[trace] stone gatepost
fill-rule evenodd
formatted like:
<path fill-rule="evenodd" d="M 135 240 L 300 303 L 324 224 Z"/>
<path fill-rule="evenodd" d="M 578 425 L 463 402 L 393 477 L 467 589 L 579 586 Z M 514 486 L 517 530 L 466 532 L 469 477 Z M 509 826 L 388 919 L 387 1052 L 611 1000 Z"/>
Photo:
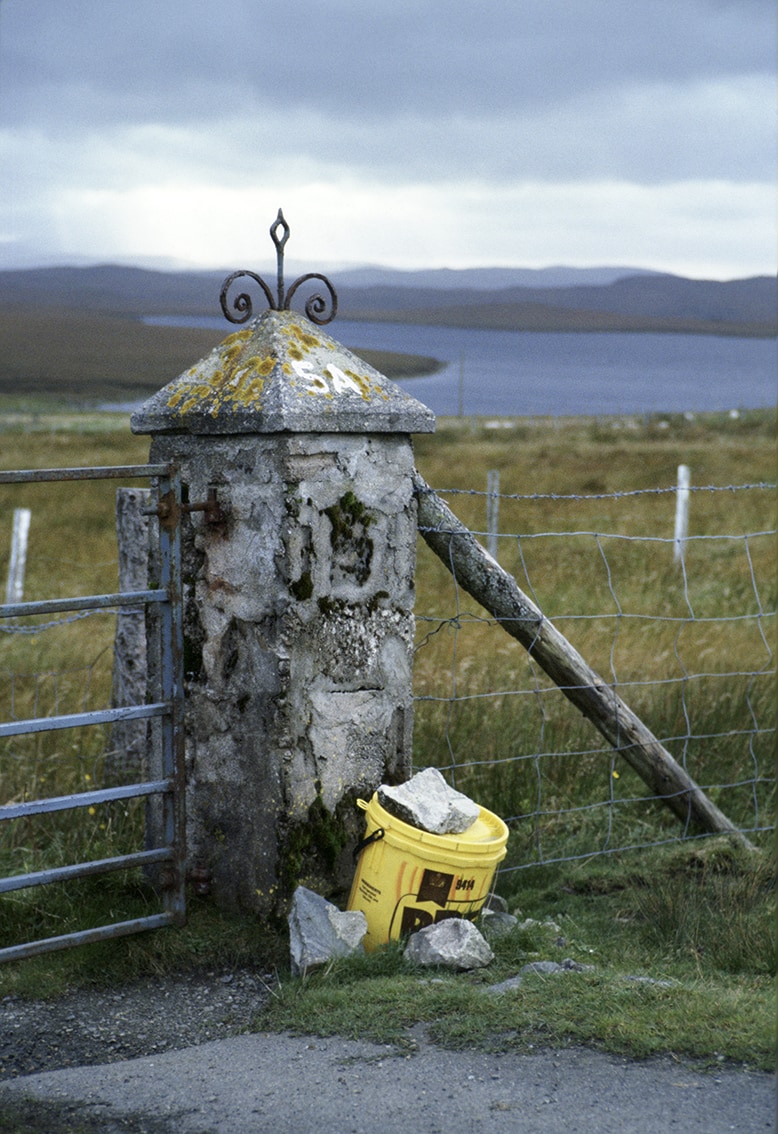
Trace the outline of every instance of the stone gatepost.
<path fill-rule="evenodd" d="M 222 907 L 278 914 L 298 882 L 337 900 L 347 891 L 352 872 L 351 850 L 365 823 L 354 799 L 369 796 L 381 782 L 400 783 L 409 776 L 411 762 L 413 613 L 416 525 L 411 434 L 434 430 L 434 414 L 298 313 L 271 309 L 228 337 L 213 352 L 148 400 L 132 419 L 133 432 L 153 434 L 149 460 L 178 465 L 191 509 L 183 520 L 184 549 L 188 869 L 199 878 L 208 877 L 212 894 Z M 279 256 L 279 298 L 284 290 Z"/>

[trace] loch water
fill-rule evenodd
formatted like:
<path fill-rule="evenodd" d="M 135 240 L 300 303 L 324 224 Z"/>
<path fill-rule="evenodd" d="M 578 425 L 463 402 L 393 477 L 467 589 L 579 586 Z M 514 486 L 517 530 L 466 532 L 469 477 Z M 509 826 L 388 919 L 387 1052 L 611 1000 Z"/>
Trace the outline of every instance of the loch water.
<path fill-rule="evenodd" d="M 360 349 L 386 350 L 434 357 L 446 363 L 435 375 L 401 380 L 400 385 L 439 415 L 493 415 L 498 416 L 644 414 L 725 411 L 773 407 L 776 402 L 777 339 L 649 333 L 562 333 L 501 331 L 377 322 L 337 320 L 325 331 L 359 355 Z M 222 319 L 148 318 L 149 323 L 223 327 L 228 334 L 231 326 Z"/>

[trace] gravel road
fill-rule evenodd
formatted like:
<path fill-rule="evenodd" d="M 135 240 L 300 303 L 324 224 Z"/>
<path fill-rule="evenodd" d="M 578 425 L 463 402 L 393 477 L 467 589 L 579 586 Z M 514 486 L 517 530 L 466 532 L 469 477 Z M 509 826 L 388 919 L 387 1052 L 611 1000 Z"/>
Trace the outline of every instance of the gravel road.
<path fill-rule="evenodd" d="M 239 970 L 145 980 L 119 990 L 77 992 L 55 1002 L 31 1002 L 11 997 L 0 1002 L 0 1134 L 309 1134 L 470 1134 L 478 1125 L 494 1134 L 664 1134 L 674 1129 L 685 1134 L 753 1133 L 774 1130 L 773 1076 L 723 1066 L 714 1073 L 703 1073 L 669 1058 L 636 1062 L 579 1048 L 527 1055 L 445 1051 L 428 1042 L 423 1025 L 411 1029 L 411 1051 L 353 1041 L 245 1033 L 272 986 L 271 977 Z"/>
<path fill-rule="evenodd" d="M 243 970 L 189 974 L 181 977 L 147 978 L 117 990 L 79 990 L 54 1001 L 36 1001 L 8 996 L 0 1001 L 0 1083 L 17 1076 L 63 1068 L 109 1063 L 190 1047 L 245 1031 L 262 1008 L 275 978 Z"/>

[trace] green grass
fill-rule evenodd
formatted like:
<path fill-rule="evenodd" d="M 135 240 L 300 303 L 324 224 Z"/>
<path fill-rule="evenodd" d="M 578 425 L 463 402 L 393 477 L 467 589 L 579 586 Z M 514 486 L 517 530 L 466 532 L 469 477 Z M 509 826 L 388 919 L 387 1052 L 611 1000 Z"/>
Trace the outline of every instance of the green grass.
<path fill-rule="evenodd" d="M 396 948 L 295 981 L 288 979 L 285 928 L 220 914 L 209 901 L 190 897 L 188 926 L 95 945 L 0 967 L 0 994 L 55 995 L 68 987 L 211 965 L 277 966 L 282 985 L 256 1026 L 342 1032 L 407 1044 L 407 1025 L 424 1020 L 438 1042 L 505 1047 L 582 1042 L 640 1055 L 663 1050 L 708 1061 L 718 1056 L 767 1067 L 773 1057 L 774 901 L 771 836 L 761 836 L 763 855 L 742 858 L 715 839 L 592 858 L 592 851 L 677 837 L 680 826 L 660 804 L 623 802 L 645 793 L 642 785 L 536 670 L 524 651 L 453 585 L 443 565 L 420 543 L 417 588 L 418 643 L 415 670 L 417 705 L 414 762 L 451 770 L 458 786 L 502 815 L 517 817 L 613 799 L 614 805 L 514 821 L 506 864 L 524 867 L 500 875 L 499 889 L 524 917 L 558 921 L 560 934 L 518 931 L 495 943 L 496 961 L 486 972 L 456 976 L 409 971 Z M 526 419 L 498 431 L 477 420 L 443 420 L 437 435 L 415 438 L 418 466 L 430 485 L 479 491 L 450 498 L 456 513 L 476 531 L 484 531 L 487 470 L 501 473 L 501 529 L 528 537 L 501 540 L 499 556 L 595 668 L 621 681 L 674 681 L 666 686 L 634 685 L 623 695 L 661 737 L 706 787 L 773 776 L 771 736 L 752 732 L 755 717 L 763 730 L 774 724 L 774 668 L 756 619 L 732 624 L 725 616 L 775 608 L 774 539 L 742 541 L 690 545 L 686 588 L 665 544 L 628 543 L 608 535 L 672 535 L 674 497 L 647 494 L 615 500 L 509 500 L 511 494 L 598 494 L 674 485 L 678 463 L 690 464 L 693 483 L 726 485 L 774 479 L 774 415 L 754 413 L 658 419 Z M 2 487 L 0 525 L 9 533 L 12 507 L 33 509 L 25 598 L 115 591 L 117 570 L 113 518 L 116 483 Z M 110 697 L 112 618 L 100 615 L 32 636 L 0 634 L 0 707 L 3 717 L 104 706 Z M 130 435 L 123 415 L 49 415 L 44 395 L 24 419 L 18 399 L 0 408 L 4 468 L 144 463 L 149 439 Z M 137 872 L 16 893 L 0 900 L 7 941 L 156 911 L 158 902 Z M 76 825 L 54 816 L 5 824 L 0 832 L 0 875 L 137 848 L 143 837 L 142 806 L 111 807 Z M 108 737 L 98 729 L 8 739 L 0 743 L 0 792 L 4 801 L 80 790 L 99 783 Z M 773 493 L 692 494 L 691 532 L 728 535 L 769 529 L 775 524 Z M 569 957 L 595 965 L 595 972 L 529 978 L 511 998 L 488 999 L 483 986 L 511 975 L 528 959 Z M 711 787 L 716 804 L 739 823 L 752 815 L 754 788 Z M 610 582 L 594 537 L 541 537 L 540 533 L 575 529 L 599 533 L 610 570 Z M 769 782 L 755 788 L 765 823 L 774 821 L 774 787 Z M 539 846 L 547 858 L 583 855 L 579 860 L 526 868 Z M 672 988 L 625 981 L 627 974 L 673 981 Z M 8 541 L 0 535 L 0 579 L 7 574 Z M 775 630 L 766 615 L 761 626 L 771 646 Z M 685 618 L 691 600 L 697 622 L 659 621 Z"/>
<path fill-rule="evenodd" d="M 212 901 L 189 893 L 187 901 L 187 923 L 182 927 L 147 931 L 0 965 L 0 997 L 12 994 L 27 997 L 52 998 L 75 988 L 110 988 L 146 976 L 161 976 L 216 968 L 221 972 L 246 966 L 263 974 L 288 969 L 288 945 L 285 925 L 260 923 L 255 918 L 229 914 L 217 909 Z M 153 893 L 137 877 L 129 879 L 117 875 L 96 880 L 79 895 L 85 900 L 85 912 L 96 914 L 104 921 L 112 911 L 123 917 L 159 912 L 159 905 Z M 63 905 L 65 919 L 74 916 Z"/>

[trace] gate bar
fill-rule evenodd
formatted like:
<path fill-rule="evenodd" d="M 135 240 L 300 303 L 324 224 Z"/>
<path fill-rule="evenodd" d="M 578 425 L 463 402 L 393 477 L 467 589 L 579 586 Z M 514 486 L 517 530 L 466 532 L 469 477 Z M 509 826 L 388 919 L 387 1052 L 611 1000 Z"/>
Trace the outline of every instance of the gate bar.
<path fill-rule="evenodd" d="M 170 472 L 171 466 L 166 464 L 148 464 L 150 465 L 66 468 L 31 470 L 0 470 L 0 484 L 7 484 L 39 482 L 120 478 L 141 479 L 157 476 L 167 476 Z"/>
<path fill-rule="evenodd" d="M 46 952 L 63 949 L 78 945 L 94 943 L 101 940 L 133 934 L 142 930 L 150 930 L 180 924 L 174 913 L 162 913 L 83 931 L 45 939 L 0 949 L 0 962 L 24 959 Z"/>
<path fill-rule="evenodd" d="M 0 879 L 0 894 L 20 889 L 64 881 L 74 877 L 81 877 L 132 868 L 136 866 L 172 860 L 172 848 L 158 848 L 153 850 L 55 868 Z"/>
<path fill-rule="evenodd" d="M 127 720 L 140 719 L 163 716 L 170 711 L 170 707 L 165 701 L 159 703 L 120 707 L 115 709 L 95 710 L 72 714 L 7 722 L 0 724 L 0 737 L 26 734 Z"/>
<path fill-rule="evenodd" d="M 161 724 L 163 761 L 162 774 L 171 778 L 173 790 L 163 795 L 161 820 L 165 843 L 172 847 L 174 884 L 163 890 L 164 909 L 174 918 L 174 924 L 182 924 L 185 918 L 186 844 L 184 682 L 184 652 L 181 527 L 177 519 L 182 498 L 181 472 L 172 466 L 169 475 L 161 479 L 159 487 L 160 497 L 171 496 L 176 505 L 167 516 L 160 517 L 159 536 L 160 571 L 159 585 L 166 593 L 169 601 L 160 607 L 161 681 L 161 694 L 171 711 L 163 716 Z"/>
<path fill-rule="evenodd" d="M 91 806 L 103 803 L 155 794 L 169 793 L 175 788 L 172 779 L 160 780 L 101 789 L 70 795 L 10 804 L 0 806 L 0 821 L 10 820 L 30 815 L 48 813 Z"/>
<path fill-rule="evenodd" d="M 0 617 L 19 617 L 36 614 L 44 614 L 87 609 L 98 609 L 168 602 L 168 597 L 165 591 L 158 589 L 143 591 L 123 592 L 108 594 L 33 601 L 0 605 Z"/>
<path fill-rule="evenodd" d="M 162 888 L 163 913 L 38 940 L 0 949 L 0 962 L 25 959 L 42 953 L 185 923 L 185 763 L 184 740 L 183 597 L 181 587 L 181 536 L 179 522 L 182 492 L 180 472 L 170 463 L 164 464 L 40 470 L 0 470 L 0 485 L 36 482 L 152 478 L 160 498 L 170 498 L 172 506 L 160 519 L 160 587 L 149 591 L 42 601 L 38 603 L 10 603 L 0 606 L 0 618 L 61 611 L 159 604 L 162 654 L 160 701 L 147 705 L 6 723 L 0 726 L 0 737 L 125 719 L 161 717 L 163 766 L 156 774 L 161 777 L 155 781 L 0 806 L 0 821 L 38 813 L 80 808 L 121 799 L 160 795 L 164 844 L 153 849 L 107 859 L 44 870 L 0 880 L 2 892 L 155 863 L 168 863 Z"/>

